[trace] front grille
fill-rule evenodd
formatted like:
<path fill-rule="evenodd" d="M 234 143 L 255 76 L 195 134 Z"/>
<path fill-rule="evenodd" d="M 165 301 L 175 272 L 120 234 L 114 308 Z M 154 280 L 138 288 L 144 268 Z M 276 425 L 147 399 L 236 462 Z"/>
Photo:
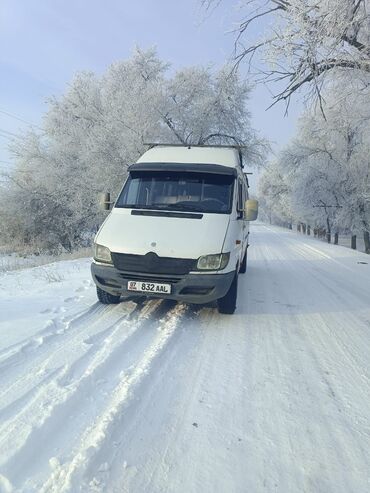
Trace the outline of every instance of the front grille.
<path fill-rule="evenodd" d="M 150 252 L 145 255 L 139 255 L 115 253 L 111 253 L 114 266 L 119 270 L 127 272 L 133 272 L 153 274 L 184 275 L 195 269 L 197 260 L 191 259 L 186 259 L 167 257 L 160 257 L 153 252 Z"/>

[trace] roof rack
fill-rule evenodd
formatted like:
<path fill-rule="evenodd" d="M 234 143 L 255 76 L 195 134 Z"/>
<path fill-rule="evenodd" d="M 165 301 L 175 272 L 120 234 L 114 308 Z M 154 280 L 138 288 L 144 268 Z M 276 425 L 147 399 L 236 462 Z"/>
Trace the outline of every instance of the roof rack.
<path fill-rule="evenodd" d="M 241 149 L 249 147 L 247 145 L 237 144 L 219 144 L 221 145 L 215 144 L 193 144 L 171 143 L 143 143 L 143 145 L 146 145 L 152 147 L 158 146 L 179 147 L 189 147 L 187 148 L 196 147 L 204 147 L 225 148 L 232 148 Z"/>
<path fill-rule="evenodd" d="M 189 149 L 193 147 L 202 147 L 225 148 L 233 148 L 239 150 L 239 160 L 241 168 L 244 168 L 242 153 L 242 149 L 249 147 L 247 145 L 237 144 L 220 144 L 222 145 L 214 144 L 193 144 L 171 143 L 143 143 L 143 145 L 147 145 L 150 149 L 157 146 L 178 147 L 186 147 Z"/>

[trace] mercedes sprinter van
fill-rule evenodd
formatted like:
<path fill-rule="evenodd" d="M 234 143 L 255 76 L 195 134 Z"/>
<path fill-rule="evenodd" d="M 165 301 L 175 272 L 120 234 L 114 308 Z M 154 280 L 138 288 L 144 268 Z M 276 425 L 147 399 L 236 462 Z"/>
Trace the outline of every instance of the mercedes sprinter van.
<path fill-rule="evenodd" d="M 249 231 L 249 221 L 256 220 L 258 205 L 256 200 L 248 200 L 248 183 L 242 167 L 240 147 L 234 146 L 197 146 L 153 145 L 137 162 L 129 167 L 128 177 L 110 213 L 95 236 L 92 275 L 97 288 L 98 299 L 105 304 L 118 303 L 121 297 L 143 296 L 170 299 L 199 304 L 217 301 L 219 312 L 232 314 L 236 309 L 238 274 L 246 272 Z"/>

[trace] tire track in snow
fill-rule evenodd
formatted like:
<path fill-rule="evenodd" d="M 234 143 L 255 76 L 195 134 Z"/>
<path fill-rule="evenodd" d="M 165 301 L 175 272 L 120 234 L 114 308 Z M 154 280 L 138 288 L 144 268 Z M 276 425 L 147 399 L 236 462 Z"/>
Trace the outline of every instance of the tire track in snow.
<path fill-rule="evenodd" d="M 220 353 L 224 354 L 228 352 L 228 348 L 223 345 L 223 337 L 215 330 L 214 324 L 220 317 L 216 309 L 199 306 L 197 310 L 197 331 L 203 332 L 201 340 L 197 342 L 197 350 L 192 356 L 190 361 L 184 360 L 186 379 L 182 382 L 181 397 L 176 404 L 176 409 L 169 428 L 162 439 L 151 452 L 149 460 L 142 469 L 140 477 L 135 478 L 138 483 L 132 488 L 136 491 L 158 491 L 157 483 L 167 484 L 168 475 L 176 446 L 177 442 L 192 441 L 193 427 L 195 423 L 191 424 L 195 416 L 201 414 L 194 411 L 199 405 L 199 398 L 200 390 L 208 377 L 212 378 L 212 374 L 216 371 L 214 363 Z M 116 478 L 117 467 L 119 460 L 116 460 L 112 467 L 113 474 L 109 481 L 115 484 L 114 491 L 117 492 L 121 490 L 126 492 L 130 491 L 132 483 L 124 481 L 125 467 Z M 157 414 L 159 422 L 151 424 L 159 429 L 163 424 L 163 416 Z M 180 491 L 181 485 L 181 479 L 176 487 L 172 484 L 170 488 L 176 491 Z M 233 354 L 233 364 L 238 359 L 237 355 Z M 165 374 L 168 379 L 168 368 Z M 205 341 L 212 344 L 206 346 Z M 120 488 L 122 484 L 126 484 L 124 488 Z M 203 488 L 199 484 L 199 489 Z M 206 423 L 202 422 L 202 426 Z"/>
<path fill-rule="evenodd" d="M 366 426 L 367 416 L 360 409 L 356 409 L 352 401 L 355 394 L 354 402 L 366 402 L 369 396 L 368 392 L 370 381 L 367 344 L 368 338 L 368 327 L 361 316 L 362 311 L 369 313 L 367 295 L 358 289 L 350 283 L 338 283 L 338 272 L 335 282 L 327 276 L 327 269 L 323 266 L 310 266 L 310 269 L 306 268 L 306 279 L 311 277 L 320 288 L 320 292 L 327 292 L 326 298 L 330 297 L 336 306 L 341 307 L 339 311 L 327 314 L 317 314 L 320 320 L 319 325 L 324 330 L 316 335 L 316 341 L 322 343 L 322 353 L 326 355 L 324 362 L 317 360 L 316 364 L 324 363 L 326 367 L 321 373 L 321 377 L 341 412 L 345 414 L 350 408 L 352 415 L 356 411 L 356 419 Z M 325 343 L 329 337 L 332 345 L 331 351 L 325 351 Z M 334 381 L 332 375 L 340 373 L 341 377 Z M 351 391 L 351 399 L 346 394 L 349 387 Z M 307 338 L 306 344 L 310 349 L 310 342 Z M 353 311 L 355 305 L 358 310 Z M 305 249 L 301 250 L 305 255 Z M 322 336 L 326 333 L 326 339 Z"/>
<path fill-rule="evenodd" d="M 79 478 L 80 491 L 120 493 L 126 492 L 142 492 L 161 493 L 165 491 L 241 491 L 233 488 L 231 480 L 228 488 L 214 487 L 206 476 L 218 475 L 212 469 L 212 461 L 214 440 L 218 434 L 228 438 L 224 430 L 226 416 L 219 416 L 220 410 L 243 384 L 240 367 L 246 356 L 235 352 L 235 345 L 239 348 L 243 343 L 239 332 L 236 339 L 233 317 L 219 315 L 216 309 L 201 307 L 193 321 L 186 319 L 182 330 L 176 332 L 176 343 L 171 345 L 137 391 L 139 399 L 132 401 L 121 418 L 116 419 L 115 430 L 111 433 L 112 441 L 101 447 L 81 479 Z M 226 471 L 223 462 L 221 475 L 233 477 L 235 471 L 235 464 Z M 225 398 L 224 403 L 216 400 L 220 392 Z M 188 477 L 198 478 L 188 487 Z M 238 409 L 230 409 L 227 414 L 232 417 Z"/>
<path fill-rule="evenodd" d="M 356 284 L 356 277 L 352 278 L 344 277 L 346 273 L 337 269 L 335 279 L 330 276 L 332 265 L 328 262 L 332 260 L 342 267 L 353 272 L 351 268 L 339 262 L 325 254 L 320 256 L 321 251 L 303 243 L 301 238 L 285 234 L 279 235 L 280 243 L 284 243 L 284 249 L 291 252 L 289 257 L 292 261 L 292 253 L 296 260 L 303 260 L 298 269 L 293 267 L 292 262 L 285 263 L 285 270 L 291 278 L 291 283 L 297 287 L 297 293 L 302 293 L 302 297 L 308 300 L 313 297 L 312 286 L 315 286 L 317 292 L 325 295 L 324 321 L 329 316 L 332 322 L 322 325 L 330 330 L 332 343 L 341 354 L 341 358 L 345 359 L 349 367 L 353 369 L 354 375 L 353 381 L 358 383 L 359 392 L 363 392 L 369 384 L 370 378 L 368 363 L 367 341 L 368 325 L 362 316 L 362 312 L 369 312 L 368 293 L 361 290 Z M 287 290 L 282 283 L 277 291 L 281 293 Z M 277 233 L 269 228 L 263 227 L 270 232 Z M 298 310 L 293 307 L 293 312 L 298 312 Z M 341 322 L 345 316 L 345 323 Z M 362 398 L 367 399 L 365 393 Z M 288 298 L 292 293 L 287 293 Z M 343 317 L 338 314 L 342 313 Z"/>
<path fill-rule="evenodd" d="M 157 319 L 150 321 L 152 328 L 156 333 L 151 343 L 145 347 L 140 356 L 136 360 L 131 369 L 126 370 L 113 390 L 104 408 L 84 430 L 77 447 L 72 452 L 69 459 L 62 464 L 57 461 L 52 461 L 53 470 L 50 476 L 38 489 L 39 493 L 55 493 L 74 492 L 78 490 L 81 478 L 96 454 L 105 442 L 111 440 L 115 422 L 125 411 L 125 407 L 131 399 L 134 399 L 136 389 L 150 371 L 154 361 L 161 355 L 164 349 L 173 336 L 180 319 L 187 309 L 185 305 L 180 304 L 169 310 L 164 316 L 163 321 Z"/>
<path fill-rule="evenodd" d="M 95 303 L 93 306 L 79 313 L 70 319 L 64 317 L 56 317 L 47 321 L 45 327 L 25 341 L 20 342 L 8 347 L 0 353 L 0 371 L 3 372 L 6 368 L 18 363 L 22 363 L 24 358 L 38 350 L 42 346 L 52 342 L 53 339 L 64 335 L 70 335 L 74 329 L 78 329 L 81 323 L 87 322 L 89 318 L 94 319 L 99 312 L 101 317 L 109 311 L 109 307 L 105 307 Z"/>
<path fill-rule="evenodd" d="M 31 394 L 33 390 L 38 387 L 46 375 L 53 371 L 53 368 L 48 368 L 48 362 L 52 363 L 55 358 L 59 353 L 63 353 L 79 342 L 82 356 L 77 355 L 79 359 L 71 364 L 78 366 L 78 360 L 85 358 L 86 353 L 92 353 L 92 349 L 96 346 L 93 341 L 102 341 L 112 329 L 112 327 L 105 328 L 97 332 L 93 332 L 92 328 L 105 321 L 108 315 L 118 315 L 114 309 L 102 306 L 103 310 L 95 311 L 96 305 L 84 312 L 88 314 L 88 319 L 82 314 L 70 320 L 75 323 L 78 322 L 79 328 L 83 321 L 85 322 L 83 329 L 93 333 L 91 336 L 85 336 L 84 331 L 78 333 L 74 339 L 69 341 L 69 347 L 61 343 L 52 354 L 47 354 L 47 359 L 42 362 L 41 368 L 34 367 L 30 366 L 30 371 L 26 371 L 26 376 L 24 379 L 20 378 L 16 379 L 12 385 L 4 385 L 5 389 L 0 396 L 3 403 L 3 407 L 8 407 L 5 403 L 5 396 L 8 394 L 13 394 L 9 397 L 14 397 L 14 391 L 18 390 L 19 395 L 17 400 L 23 399 L 23 395 Z M 160 303 L 159 299 L 148 303 L 144 307 L 142 301 L 138 302 L 134 308 L 130 312 L 129 308 L 123 312 L 125 314 L 114 322 L 116 323 L 121 320 L 127 319 L 133 323 L 140 318 L 146 318 L 150 313 L 152 309 Z M 25 383 L 30 383 L 32 388 L 25 387 Z M 93 313 L 98 313 L 97 318 L 93 319 Z M 24 366 L 19 368 L 24 374 L 25 370 Z M 87 323 L 92 320 L 92 324 Z"/>
<path fill-rule="evenodd" d="M 91 332 L 96 328 L 99 332 L 101 324 L 107 319 L 121 314 L 123 318 L 130 316 L 130 308 L 124 308 L 123 315 L 122 308 L 101 307 L 99 304 L 95 304 L 87 310 L 69 320 L 58 323 L 59 327 L 56 333 L 51 335 L 44 340 L 40 340 L 38 344 L 32 346 L 32 350 L 26 352 L 18 353 L 12 356 L 13 361 L 4 368 L 1 369 L 0 380 L 1 386 L 3 390 L 0 393 L 0 402 L 6 404 L 6 397 L 16 392 L 21 392 L 28 385 L 34 386 L 38 379 L 42 379 L 44 375 L 48 370 L 48 365 L 54 366 L 57 356 L 67 353 L 76 349 L 79 343 L 82 351 L 84 350 L 83 343 L 86 331 Z"/>
<path fill-rule="evenodd" d="M 369 309 L 369 304 L 368 293 L 358 288 L 353 279 L 347 277 L 343 279 L 343 274 L 336 272 L 335 281 L 327 275 L 329 268 L 327 264 L 312 265 L 312 262 L 305 267 L 306 277 L 311 277 L 315 282 L 319 288 L 319 290 L 327 293 L 326 298 L 330 297 L 332 304 L 337 309 L 333 313 L 334 318 L 339 308 L 346 316 L 346 323 L 342 324 L 340 319 L 334 324 L 335 330 L 331 330 L 333 340 L 333 344 L 337 344 L 343 356 L 357 374 L 355 381 L 363 382 L 366 388 L 370 381 L 370 376 L 368 364 L 368 353 L 366 350 L 366 344 L 368 328 L 366 317 L 362 318 L 362 313 L 368 313 Z M 307 256 L 307 250 L 299 245 L 297 251 L 308 260 L 312 260 L 312 257 Z M 352 310 L 355 306 L 357 311 Z M 339 282 L 339 275 L 341 282 Z"/>
<path fill-rule="evenodd" d="M 50 382 L 57 378 L 63 373 L 64 369 L 64 365 L 62 366 L 50 371 L 45 376 L 37 386 L 33 387 L 24 394 L 7 405 L 0 410 L 0 423 L 4 423 L 8 420 L 12 420 L 15 415 L 19 415 L 29 403 L 29 402 L 35 398 L 40 388 L 41 387 L 45 388 Z"/>
<path fill-rule="evenodd" d="M 28 436 L 23 438 L 14 449 L 14 454 L 8 454 L 8 459 L 1 470 L 15 482 L 20 469 L 29 477 L 43 469 L 55 450 L 68 450 L 79 438 L 87 424 L 94 420 L 105 408 L 107 399 L 125 373 L 131 373 L 131 369 L 147 345 L 150 347 L 152 338 L 156 339 L 158 319 L 174 304 L 152 300 L 134 314 L 131 321 L 121 320 L 113 326 L 103 341 L 95 336 L 89 342 L 98 346 L 94 356 L 84 355 L 61 375 L 54 383 L 54 389 L 47 389 L 47 404 L 52 405 L 46 416 L 43 410 L 39 415 L 39 422 L 35 422 L 29 431 Z M 47 443 L 36 460 L 32 455 L 34 443 Z M 4 426 L 8 432 L 8 441 L 14 435 L 7 422 Z M 27 415 L 33 415 L 38 406 L 33 402 Z M 14 422 L 15 427 L 19 421 L 19 415 Z M 39 404 L 45 404 L 41 396 Z M 81 405 L 86 411 L 81 412 Z"/>
<path fill-rule="evenodd" d="M 183 427 L 191 428 L 191 421 L 181 423 L 182 412 L 174 415 L 175 402 L 180 396 L 187 408 L 195 397 L 194 389 L 197 379 L 197 364 L 200 346 L 203 336 L 203 331 L 199 325 L 199 317 L 206 310 L 199 306 L 191 306 L 186 308 L 171 339 L 151 365 L 150 370 L 138 384 L 124 407 L 124 411 L 118 414 L 110 426 L 105 438 L 93 455 L 75 482 L 73 491 L 79 487 L 81 491 L 105 491 L 122 493 L 130 490 L 129 478 L 140 470 L 140 477 L 150 475 L 150 467 L 157 469 L 165 459 L 162 450 L 158 457 L 157 445 L 167 443 L 168 447 L 175 443 Z M 146 488 L 141 484 L 137 491 L 154 491 L 151 487 Z M 184 387 L 183 382 L 184 376 L 190 385 Z M 117 478 L 117 470 L 119 473 L 118 486 L 114 488 Z M 210 360 L 215 355 L 209 354 Z M 196 376 L 192 380 L 191 375 Z M 148 458 L 149 462 L 142 457 Z"/>
<path fill-rule="evenodd" d="M 280 250 L 290 252 L 288 259 L 268 274 L 269 282 L 275 283 L 275 291 L 281 299 L 292 302 L 285 310 L 278 311 L 280 318 L 284 315 L 285 325 L 290 329 L 282 345 L 281 327 L 277 326 L 278 332 L 274 331 L 273 336 L 278 344 L 270 351 L 271 355 L 277 355 L 278 370 L 273 373 L 289 374 L 293 368 L 295 374 L 288 377 L 284 383 L 287 400 L 295 411 L 307 430 L 297 428 L 293 433 L 301 447 L 291 442 L 291 454 L 300 458 L 301 463 L 315 463 L 311 450 L 318 450 L 316 459 L 324 470 L 335 468 L 338 475 L 345 471 L 358 471 L 358 476 L 364 479 L 368 460 L 368 453 L 363 445 L 369 438 L 368 416 L 362 404 L 369 400 L 368 335 L 368 328 L 360 316 L 363 311 L 369 313 L 369 306 L 359 284 L 341 282 L 345 273 L 336 267 L 324 256 L 315 255 L 296 239 L 281 235 Z M 353 478 L 347 483 L 350 476 L 343 476 L 343 491 L 352 491 Z M 278 426 L 282 429 L 278 436 L 283 436 L 286 425 L 283 420 Z M 331 453 L 319 451 L 322 443 L 326 452 L 330 447 Z M 297 301 L 305 300 L 305 304 L 298 305 Z M 270 313 L 266 304 L 264 313 Z M 283 271 L 285 278 L 277 275 Z M 301 404 L 305 402 L 308 409 Z"/>
<path fill-rule="evenodd" d="M 64 402 L 73 391 L 73 387 L 78 387 L 79 380 L 83 380 L 85 371 L 94 367 L 94 363 L 98 366 L 99 357 L 105 350 L 107 345 L 112 341 L 112 345 L 108 349 L 108 355 L 114 345 L 114 335 L 126 324 L 129 329 L 130 322 L 126 320 L 128 315 L 124 315 L 100 332 L 93 335 L 89 338 L 82 337 L 82 342 L 88 349 L 70 364 L 64 364 L 58 373 L 54 375 L 54 379 L 41 379 L 42 384 L 38 382 L 15 401 L 21 401 L 23 404 L 18 413 L 9 420 L 1 424 L 0 431 L 0 444 L 7 444 L 11 451 L 11 442 L 14 449 L 20 448 L 34 430 L 42 425 L 42 422 L 52 415 L 54 408 Z M 139 304 L 131 313 L 131 323 L 141 318 L 145 319 L 160 302 L 156 301 L 143 309 Z M 118 334 L 117 341 L 121 335 L 125 341 L 130 331 Z M 63 348 L 59 348 L 48 358 L 52 360 L 56 353 Z M 16 431 L 22 423 L 22 436 Z M 101 323 L 103 319 L 99 316 L 94 323 Z M 12 407 L 13 402 L 4 409 Z M 4 461 L 0 458 L 0 464 Z M 5 445 L 1 448 L 6 449 Z"/>

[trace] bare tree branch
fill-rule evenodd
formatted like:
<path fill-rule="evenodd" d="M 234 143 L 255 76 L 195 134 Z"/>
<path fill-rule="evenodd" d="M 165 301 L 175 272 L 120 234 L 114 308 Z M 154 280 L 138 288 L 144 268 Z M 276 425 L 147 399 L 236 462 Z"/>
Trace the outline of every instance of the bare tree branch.
<path fill-rule="evenodd" d="M 324 103 L 321 93 L 326 74 L 335 68 L 346 70 L 358 70 L 366 74 L 370 73 L 370 27 L 370 15 L 367 9 L 367 0 L 327 0 L 327 2 L 294 0 L 242 0 L 241 4 L 248 13 L 235 31 L 236 35 L 234 43 L 234 70 L 238 70 L 242 62 L 246 62 L 251 72 L 251 63 L 257 53 L 261 55 L 263 64 L 258 67 L 260 76 L 257 82 L 265 84 L 286 82 L 285 88 L 274 96 L 272 106 L 279 101 L 284 101 L 287 105 L 291 96 L 303 87 L 308 87 L 310 97 L 315 96 L 321 109 Z M 261 24 L 265 33 L 262 38 L 244 43 L 251 31 L 251 24 Z M 269 18 L 269 24 L 267 28 L 263 20 Z M 215 4 L 211 0 L 207 0 L 207 4 Z M 265 66 L 273 67 L 267 72 Z M 270 22 L 271 15 L 275 22 Z"/>
<path fill-rule="evenodd" d="M 242 142 L 238 139 L 235 136 L 222 133 L 212 133 L 207 136 L 199 141 L 198 143 L 199 145 L 203 145 L 210 140 L 214 138 L 225 138 L 231 140 L 237 145 L 244 145 L 245 143 L 246 142 Z"/>

